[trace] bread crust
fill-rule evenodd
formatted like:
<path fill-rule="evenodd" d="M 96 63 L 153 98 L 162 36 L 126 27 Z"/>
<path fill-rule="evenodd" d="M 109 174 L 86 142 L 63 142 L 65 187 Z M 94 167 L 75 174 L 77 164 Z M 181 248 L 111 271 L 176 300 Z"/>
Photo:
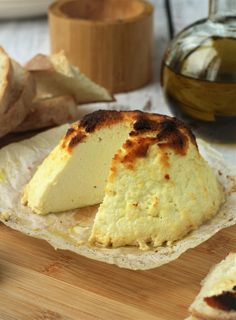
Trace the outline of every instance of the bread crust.
<path fill-rule="evenodd" d="M 50 60 L 49 57 L 43 54 L 37 54 L 37 55 L 32 58 L 32 59 L 27 62 L 25 66 L 26 70 L 31 71 L 47 71 L 47 72 L 51 71 L 53 72 L 54 70 L 53 65 Z"/>
<path fill-rule="evenodd" d="M 0 118 L 0 137 L 1 137 L 14 130 L 24 119 L 30 111 L 32 103 L 35 93 L 35 84 L 34 79 L 30 73 L 24 70 L 24 76 L 22 80 L 22 87 L 16 99 L 9 104 L 8 109 Z M 15 63 L 18 68 L 23 68 L 19 64 Z"/>
<path fill-rule="evenodd" d="M 36 100 L 33 104 L 30 112 L 24 120 L 18 127 L 13 130 L 16 132 L 24 132 L 39 129 L 51 127 L 63 124 L 69 122 L 77 121 L 78 117 L 77 107 L 74 99 L 70 96 L 62 96 L 60 97 L 56 97 Z"/>
<path fill-rule="evenodd" d="M 13 82 L 13 67 L 10 58 L 2 47 L 0 47 L 0 55 L 3 55 L 5 59 L 3 77 L 4 79 L 1 85 L 0 92 L 0 115 L 4 114 L 7 111 L 11 97 L 12 86 Z"/>
<path fill-rule="evenodd" d="M 63 52 L 50 56 L 42 54 L 38 54 L 29 61 L 24 67 L 33 74 L 36 80 L 37 86 L 37 96 L 40 97 L 50 95 L 54 96 L 69 95 L 73 96 L 77 104 L 114 101 L 114 97 L 108 93 L 106 89 L 99 86 L 93 82 L 84 75 L 80 73 L 78 69 L 70 64 Z M 59 67 L 52 62 L 55 61 Z M 81 91 L 81 96 L 79 91 Z M 83 83 L 83 86 L 80 84 Z"/>

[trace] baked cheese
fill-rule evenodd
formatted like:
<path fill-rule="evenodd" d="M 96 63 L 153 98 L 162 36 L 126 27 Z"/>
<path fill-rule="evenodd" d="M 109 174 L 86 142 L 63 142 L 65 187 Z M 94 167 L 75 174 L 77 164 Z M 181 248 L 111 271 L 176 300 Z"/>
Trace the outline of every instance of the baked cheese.
<path fill-rule="evenodd" d="M 23 197 L 23 203 L 28 205 L 33 211 L 39 214 L 46 214 L 52 212 L 59 212 L 100 203 L 89 241 L 93 244 L 116 247 L 131 245 L 137 245 L 141 248 L 157 247 L 165 243 L 169 244 L 183 237 L 189 232 L 202 224 L 216 214 L 224 198 L 223 190 L 212 170 L 199 153 L 195 138 L 190 129 L 177 119 L 161 115 L 145 113 L 138 111 L 123 112 L 113 111 L 98 111 L 87 116 L 78 123 L 73 125 L 59 144 L 43 162 L 25 189 Z"/>

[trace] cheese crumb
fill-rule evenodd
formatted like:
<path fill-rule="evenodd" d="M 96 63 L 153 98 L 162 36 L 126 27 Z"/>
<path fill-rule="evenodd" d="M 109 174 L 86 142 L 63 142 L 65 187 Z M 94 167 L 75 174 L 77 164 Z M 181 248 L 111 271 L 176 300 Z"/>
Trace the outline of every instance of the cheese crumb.
<path fill-rule="evenodd" d="M 6 211 L 2 211 L 4 212 L 0 212 L 0 215 L 1 219 L 5 220 L 3 221 L 8 221 L 9 217 L 10 217 L 10 213 Z"/>
<path fill-rule="evenodd" d="M 6 173 L 4 169 L 0 169 L 0 183 L 5 181 L 6 177 Z"/>

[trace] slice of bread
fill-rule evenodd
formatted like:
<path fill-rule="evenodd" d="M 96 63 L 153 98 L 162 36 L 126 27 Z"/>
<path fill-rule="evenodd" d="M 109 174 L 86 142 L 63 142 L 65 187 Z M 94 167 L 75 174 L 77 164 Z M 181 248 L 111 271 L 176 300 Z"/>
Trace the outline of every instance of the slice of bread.
<path fill-rule="evenodd" d="M 38 129 L 50 127 L 55 126 L 69 122 L 77 121 L 78 117 L 77 107 L 74 99 L 70 96 L 61 96 L 57 97 L 44 98 L 35 100 L 32 106 L 31 112 L 27 116 L 23 122 L 13 131 L 17 132 L 23 132 Z"/>
<path fill-rule="evenodd" d="M 0 115 L 6 112 L 7 109 L 11 98 L 11 90 L 13 79 L 13 69 L 10 57 L 7 54 L 4 50 L 4 49 L 0 47 Z"/>
<path fill-rule="evenodd" d="M 24 119 L 30 111 L 33 98 L 35 94 L 35 83 L 32 75 L 28 72 L 16 62 L 13 60 L 11 60 L 13 71 L 12 77 L 13 81 L 11 88 L 10 100 L 4 113 L 0 117 L 0 137 L 1 137 L 14 130 Z"/>
<path fill-rule="evenodd" d="M 26 67 L 35 77 L 37 85 L 37 97 L 44 97 L 50 95 L 54 96 L 71 95 L 75 100 L 77 104 L 96 102 L 109 101 L 115 100 L 113 98 L 106 89 L 96 84 L 80 72 L 78 68 L 70 64 L 63 52 L 62 52 L 49 56 L 38 54 L 27 63 Z"/>
<path fill-rule="evenodd" d="M 190 307 L 190 311 L 193 317 L 196 317 L 197 319 L 232 320 L 236 320 L 236 253 L 230 253 L 227 257 L 213 268 L 208 275 L 202 282 L 202 287 L 194 302 Z"/>

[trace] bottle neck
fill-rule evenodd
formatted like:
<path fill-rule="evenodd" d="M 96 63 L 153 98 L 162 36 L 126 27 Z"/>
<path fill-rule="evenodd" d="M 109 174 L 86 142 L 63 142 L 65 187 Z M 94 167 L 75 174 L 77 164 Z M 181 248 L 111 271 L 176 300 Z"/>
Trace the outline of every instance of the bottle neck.
<path fill-rule="evenodd" d="M 228 18 L 236 21 L 236 0 L 209 0 L 209 18 L 210 20 L 219 22 L 223 21 Z"/>

